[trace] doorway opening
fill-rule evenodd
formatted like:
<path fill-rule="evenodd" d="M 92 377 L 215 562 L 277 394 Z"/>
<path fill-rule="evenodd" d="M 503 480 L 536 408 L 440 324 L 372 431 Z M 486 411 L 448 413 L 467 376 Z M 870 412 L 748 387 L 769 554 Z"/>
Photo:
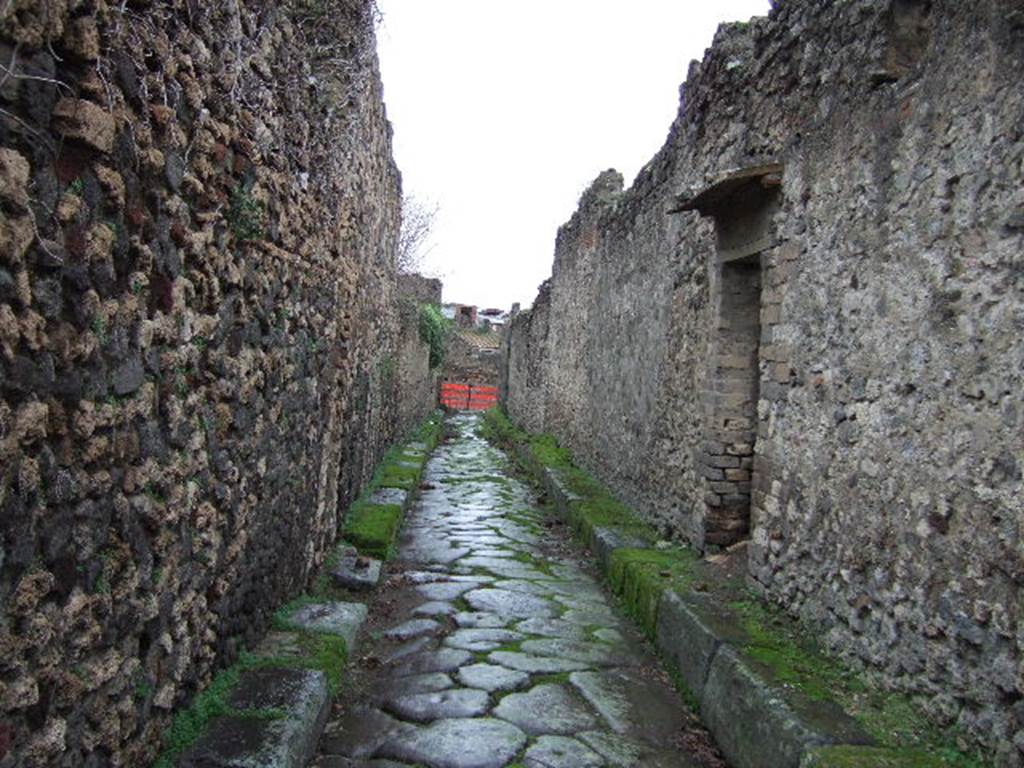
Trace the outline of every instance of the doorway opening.
<path fill-rule="evenodd" d="M 698 457 L 705 484 L 703 531 L 703 544 L 727 546 L 747 538 L 750 532 L 751 504 L 758 423 L 762 294 L 762 254 L 777 244 L 774 221 L 780 206 L 779 188 L 783 167 L 777 163 L 734 171 L 699 194 L 681 201 L 677 211 L 695 210 L 715 220 L 716 248 L 712 269 L 712 320 L 710 354 L 703 397 L 704 441 Z"/>

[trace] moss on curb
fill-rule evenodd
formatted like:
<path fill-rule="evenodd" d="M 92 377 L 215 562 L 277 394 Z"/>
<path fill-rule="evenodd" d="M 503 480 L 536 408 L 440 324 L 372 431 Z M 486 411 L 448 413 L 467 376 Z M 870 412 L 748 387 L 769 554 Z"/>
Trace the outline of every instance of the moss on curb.
<path fill-rule="evenodd" d="M 325 673 L 330 694 L 334 696 L 338 692 L 347 658 L 347 652 L 344 639 L 336 636 L 306 631 L 295 632 L 298 654 L 267 656 L 243 652 L 234 664 L 218 673 L 207 687 L 194 698 L 189 707 L 176 713 L 165 739 L 163 751 L 152 768 L 173 768 L 179 756 L 196 742 L 215 718 L 225 716 L 264 719 L 280 719 L 286 715 L 279 710 L 268 708 L 238 710 L 229 705 L 229 701 L 244 672 L 252 669 L 269 668 L 289 668 L 319 670 Z M 296 600 L 289 605 L 300 605 Z"/>
<path fill-rule="evenodd" d="M 382 559 L 388 559 L 392 553 L 393 545 L 402 521 L 403 511 L 402 506 L 392 504 L 378 505 L 365 502 L 356 502 L 350 508 L 345 520 L 342 537 L 355 546 L 360 553 Z"/>
<path fill-rule="evenodd" d="M 979 753 L 969 754 L 957 748 L 955 731 L 943 730 L 931 723 L 910 698 L 899 693 L 881 690 L 834 658 L 827 656 L 792 618 L 747 591 L 740 582 L 719 576 L 690 550 L 679 548 L 663 550 L 652 548 L 616 548 L 612 553 L 606 577 L 627 611 L 651 639 L 655 637 L 659 599 L 666 588 L 685 594 L 698 590 L 706 593 L 720 606 L 728 607 L 749 639 L 736 648 L 752 667 L 783 690 L 816 701 L 833 701 L 853 717 L 876 742 L 876 747 L 849 746 L 820 748 L 808 756 L 807 768 L 934 768 L 984 768 L 989 764 Z M 590 476 L 573 465 L 571 453 L 550 436 L 533 436 L 516 427 L 498 407 L 485 413 L 480 435 L 511 450 L 522 470 L 537 484 L 543 486 L 545 470 L 551 470 L 571 493 L 580 498 L 568 501 L 569 522 L 582 540 L 591 547 L 596 528 L 611 528 L 655 543 L 655 532 Z M 688 706 L 697 711 L 697 697 L 672 669 L 672 676 Z"/>
<path fill-rule="evenodd" d="M 667 588 L 686 589 L 692 584 L 697 557 L 691 552 L 677 548 L 667 550 L 622 548 L 614 551 L 607 577 L 613 589 L 622 599 L 626 610 L 637 622 L 649 638 L 654 638 L 657 627 L 657 613 L 662 592 Z"/>
<path fill-rule="evenodd" d="M 395 504 L 371 504 L 369 498 L 380 488 L 394 488 L 413 493 L 418 488 L 430 453 L 440 441 L 444 416 L 437 410 L 421 425 L 406 443 L 392 447 L 386 454 L 376 469 L 373 478 L 360 497 L 349 508 L 342 526 L 342 538 L 354 545 L 361 554 L 383 559 L 391 557 L 404 513 L 402 506 Z"/>
<path fill-rule="evenodd" d="M 921 750 L 894 750 L 886 748 L 837 746 L 813 749 L 802 762 L 802 768 L 938 768 L 957 764 L 947 762 L 940 756 L 931 755 Z"/>

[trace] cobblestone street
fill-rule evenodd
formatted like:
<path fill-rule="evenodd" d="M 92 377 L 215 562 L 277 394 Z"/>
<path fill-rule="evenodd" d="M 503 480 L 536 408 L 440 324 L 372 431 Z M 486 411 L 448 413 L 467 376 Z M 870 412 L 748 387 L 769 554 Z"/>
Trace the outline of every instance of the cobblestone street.
<path fill-rule="evenodd" d="M 397 559 L 390 565 L 390 577 L 370 606 L 371 623 L 353 660 L 349 683 L 320 743 L 319 768 L 396 768 L 421 765 L 431 768 L 582 768 L 723 766 L 702 728 L 684 704 L 644 640 L 607 596 L 582 551 L 561 523 L 547 516 L 530 488 L 510 473 L 508 457 L 476 434 L 479 416 L 464 414 L 449 419 L 449 436 L 430 460 L 420 498 L 407 518 Z"/>

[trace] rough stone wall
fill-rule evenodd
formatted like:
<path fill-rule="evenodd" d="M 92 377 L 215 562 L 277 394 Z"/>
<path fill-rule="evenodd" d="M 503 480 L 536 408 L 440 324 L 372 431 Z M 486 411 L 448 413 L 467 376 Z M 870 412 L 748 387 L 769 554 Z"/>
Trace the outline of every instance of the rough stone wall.
<path fill-rule="evenodd" d="M 398 284 L 400 327 L 400 337 L 398 358 L 399 418 L 398 428 L 401 435 L 406 435 L 419 425 L 438 404 L 438 373 L 429 366 L 430 349 L 421 339 L 419 327 L 420 307 L 424 304 L 440 305 L 442 293 L 442 281 L 415 274 L 400 274 Z"/>
<path fill-rule="evenodd" d="M 703 62 L 692 64 L 667 143 L 625 193 L 604 173 L 558 238 L 553 279 L 531 309 L 512 320 L 505 349 L 507 408 L 527 428 L 555 433 L 650 520 L 702 547 L 743 537 L 734 515 L 750 495 L 750 576 L 769 596 L 823 629 L 832 648 L 875 671 L 889 684 L 924 696 L 935 719 L 965 728 L 997 753 L 999 765 L 1020 765 L 1024 739 L 1024 667 L 1021 656 L 1022 509 L 1024 329 L 1024 87 L 1024 7 L 1020 2 L 879 0 L 837 3 L 787 0 L 765 20 L 722 26 Z M 751 255 L 737 247 L 736 235 L 766 236 Z M 747 182 L 721 183 L 728 171 L 761 167 Z M 742 443 L 754 436 L 752 462 Z M 757 301 L 756 319 L 742 307 Z"/>
<path fill-rule="evenodd" d="M 441 370 L 441 378 L 445 381 L 474 384 L 485 386 L 497 386 L 500 357 L 501 335 L 492 331 L 484 336 L 471 330 L 455 329 L 448 341 Z"/>
<path fill-rule="evenodd" d="M 394 265 L 400 195 L 377 73 L 371 4 L 366 0 L 262 2 L 12 0 L 0 8 L 0 356 L 0 766 L 142 766 L 152 758 L 174 707 L 183 703 L 266 627 L 272 609 L 302 588 L 336 534 L 339 514 L 362 485 L 398 427 L 393 358 L 398 334 Z"/>

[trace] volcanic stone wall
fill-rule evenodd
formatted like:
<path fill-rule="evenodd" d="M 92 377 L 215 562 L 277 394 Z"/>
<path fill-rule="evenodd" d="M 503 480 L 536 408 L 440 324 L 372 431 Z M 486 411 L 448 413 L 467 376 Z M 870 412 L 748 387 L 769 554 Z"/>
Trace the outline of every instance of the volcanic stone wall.
<path fill-rule="evenodd" d="M 430 348 L 423 340 L 420 333 L 420 309 L 425 304 L 440 305 L 442 294 L 442 284 L 440 280 L 426 277 L 416 274 L 400 274 L 398 283 L 400 332 L 397 372 L 399 393 L 399 433 L 404 436 L 417 427 L 438 405 L 438 372 L 430 368 Z"/>
<path fill-rule="evenodd" d="M 1024 440 L 1024 269 L 1024 6 L 1020 2 L 880 0 L 834 3 L 786 0 L 765 19 L 722 26 L 702 62 L 692 64 L 668 141 L 625 192 L 615 172 L 602 173 L 558 235 L 553 275 L 530 310 L 515 317 L 506 336 L 503 385 L 510 414 L 530 430 L 554 432 L 590 468 L 662 530 L 704 549 L 748 539 L 751 581 L 789 610 L 821 628 L 830 646 L 895 687 L 920 694 L 939 723 L 959 725 L 996 751 L 1000 765 L 1020 765 L 1024 739 L 1021 603 Z"/>
<path fill-rule="evenodd" d="M 394 254 L 401 200 L 377 69 L 370 0 L 196 2 L 192 0 L 14 0 L 0 4 L 0 507 L 0 766 L 144 766 L 153 756 L 171 714 L 266 627 L 271 610 L 303 587 L 336 535 L 340 513 L 362 486 L 398 428 L 396 365 L 398 328 Z"/>

